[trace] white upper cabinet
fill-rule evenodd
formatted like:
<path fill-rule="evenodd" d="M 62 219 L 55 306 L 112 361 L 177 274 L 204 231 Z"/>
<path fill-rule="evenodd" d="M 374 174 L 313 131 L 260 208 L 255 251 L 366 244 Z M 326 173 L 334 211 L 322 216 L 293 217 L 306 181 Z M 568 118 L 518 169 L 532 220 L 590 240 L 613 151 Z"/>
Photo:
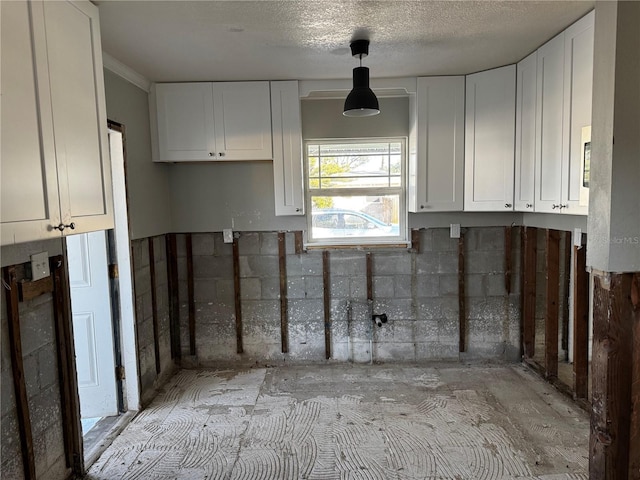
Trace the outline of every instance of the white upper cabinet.
<path fill-rule="evenodd" d="M 562 189 L 563 120 L 564 70 L 564 31 L 542 46 L 538 51 L 537 76 L 537 120 L 536 133 L 537 141 L 536 158 L 535 211 L 540 212 L 560 212 Z"/>
<path fill-rule="evenodd" d="M 2 25 L 2 152 L 1 175 L 2 245 L 56 237 L 60 235 L 113 228 L 113 213 L 99 26 L 97 7 L 88 2 L 0 2 Z"/>
<path fill-rule="evenodd" d="M 272 146 L 271 115 L 269 82 L 223 82 L 219 83 L 198 83 L 156 84 L 151 101 L 157 120 L 157 138 L 158 148 L 153 160 L 167 162 L 196 161 L 259 160 L 269 160 L 273 157 Z"/>
<path fill-rule="evenodd" d="M 563 148 L 563 158 L 567 159 L 563 163 L 562 176 L 563 180 L 562 213 L 585 215 L 588 213 L 588 189 L 588 183 L 583 186 L 583 150 L 582 135 L 585 128 L 590 129 L 592 114 L 593 63 L 594 47 L 594 21 L 595 13 L 591 12 L 565 31 L 564 68 L 564 105 L 563 128 L 564 135 Z M 581 197 L 581 191 L 587 193 Z"/>
<path fill-rule="evenodd" d="M 304 215 L 303 163 L 301 121 L 298 81 L 277 81 L 271 83 L 271 103 L 273 138 L 273 166 L 274 178 L 275 212 L 276 216 L 297 215 Z"/>
<path fill-rule="evenodd" d="M 514 200 L 514 207 L 516 211 L 533 212 L 535 193 L 535 180 L 536 127 L 537 53 L 536 51 L 517 64 L 516 105 L 515 171 Z"/>
<path fill-rule="evenodd" d="M 513 211 L 514 175 L 515 109 L 516 91 L 516 65 L 507 66 L 466 76 L 465 181 L 465 196 L 464 201 L 465 211 Z"/>
<path fill-rule="evenodd" d="M 582 130 L 591 125 L 593 59 L 594 16 L 591 12 L 540 48 L 538 52 L 537 126 L 536 187 L 535 210 L 539 212 L 547 212 L 586 215 L 588 206 L 588 197 L 581 196 L 582 184 Z"/>
<path fill-rule="evenodd" d="M 464 125 L 465 112 L 464 108 L 465 80 L 463 76 L 417 78 L 417 154 L 411 157 L 409 168 L 409 212 L 463 211 Z"/>

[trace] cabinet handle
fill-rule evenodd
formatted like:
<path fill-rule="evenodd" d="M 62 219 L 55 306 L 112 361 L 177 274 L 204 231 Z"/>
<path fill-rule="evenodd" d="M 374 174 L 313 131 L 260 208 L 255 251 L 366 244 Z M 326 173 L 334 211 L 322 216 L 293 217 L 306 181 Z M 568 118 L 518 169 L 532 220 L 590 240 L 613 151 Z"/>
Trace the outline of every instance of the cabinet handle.
<path fill-rule="evenodd" d="M 552 207 L 552 209 L 559 209 L 561 206 L 557 204 L 553 204 Z"/>
<path fill-rule="evenodd" d="M 563 204 L 559 205 L 560 210 L 561 209 L 566 208 L 569 206 L 566 204 Z"/>
<path fill-rule="evenodd" d="M 75 224 L 74 222 L 70 222 L 72 223 L 66 225 L 62 223 L 55 227 L 53 228 L 57 229 L 62 232 L 63 231 L 67 228 L 72 229 L 70 230 L 75 230 Z"/>
<path fill-rule="evenodd" d="M 215 156 L 215 153 L 213 152 L 209 152 L 209 154 L 207 154 L 211 157 Z"/>
<path fill-rule="evenodd" d="M 505 208 L 511 208 L 512 206 L 512 204 L 510 203 L 506 203 L 505 206 Z"/>
<path fill-rule="evenodd" d="M 224 152 L 220 152 L 219 155 L 219 157 L 224 157 L 225 155 L 225 153 Z"/>
<path fill-rule="evenodd" d="M 527 203 L 526 206 L 526 208 L 532 208 L 533 206 L 531 203 Z"/>

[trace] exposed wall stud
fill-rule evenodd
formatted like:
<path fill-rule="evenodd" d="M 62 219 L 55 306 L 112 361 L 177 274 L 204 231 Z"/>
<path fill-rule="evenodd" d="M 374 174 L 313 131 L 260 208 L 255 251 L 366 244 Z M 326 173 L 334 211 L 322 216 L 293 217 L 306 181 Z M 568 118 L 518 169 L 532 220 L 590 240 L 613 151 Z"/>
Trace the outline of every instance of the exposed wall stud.
<path fill-rule="evenodd" d="M 512 263 L 512 233 L 513 227 L 507 226 L 504 231 L 505 249 L 505 273 L 504 277 L 505 281 L 505 290 L 508 296 L 511 292 Z"/>
<path fill-rule="evenodd" d="M 633 304 L 633 284 L 638 281 L 638 274 L 628 273 L 621 274 L 601 272 L 594 272 L 594 294 L 593 307 L 594 311 L 592 369 L 592 395 L 591 428 L 589 451 L 589 478 L 602 479 L 638 479 L 638 459 L 630 456 L 632 450 L 636 455 L 638 451 L 638 431 L 631 433 L 631 425 L 638 426 L 638 411 L 633 411 L 634 399 L 633 393 L 638 394 L 638 368 L 633 365 L 634 355 L 638 356 L 640 345 L 640 329 L 638 325 L 638 307 Z M 636 465 L 636 471 L 631 470 L 632 465 Z"/>
<path fill-rule="evenodd" d="M 465 250 L 464 233 L 461 232 L 458 242 L 458 295 L 459 317 L 459 352 L 466 352 L 467 347 L 466 342 L 467 319 L 466 306 L 465 275 Z"/>
<path fill-rule="evenodd" d="M 181 358 L 180 315 L 179 285 L 178 276 L 178 268 L 177 241 L 175 232 L 165 236 L 166 244 L 167 274 L 167 284 L 168 288 L 171 349 L 171 357 L 179 362 Z"/>
<path fill-rule="evenodd" d="M 31 423 L 24 372 L 20 326 L 18 287 L 15 266 L 3 268 L 3 278 L 10 289 L 5 289 L 7 313 L 9 342 L 12 371 L 16 403 L 18 426 L 21 446 L 24 476 L 26 480 L 36 479 L 34 452 Z"/>
<path fill-rule="evenodd" d="M 589 330 L 589 276 L 586 270 L 586 249 L 583 245 L 582 247 L 574 247 L 574 264 L 573 273 L 574 277 L 573 292 L 574 315 L 573 320 L 573 385 L 575 397 L 579 399 L 586 399 L 588 395 L 588 370 Z"/>
<path fill-rule="evenodd" d="M 324 307 L 324 322 L 325 344 L 325 358 L 330 359 L 332 354 L 331 349 L 331 321 L 330 292 L 331 288 L 330 281 L 329 256 L 329 252 L 325 250 L 322 257 L 323 263 L 323 286 L 324 293 L 323 297 Z"/>
<path fill-rule="evenodd" d="M 563 239 L 562 246 L 564 265 L 564 274 L 562 288 L 562 292 L 564 300 L 562 314 L 562 349 L 566 352 L 565 361 L 568 361 L 569 346 L 569 304 L 571 276 L 570 274 L 572 265 L 571 259 L 572 245 L 571 232 L 563 232 Z"/>
<path fill-rule="evenodd" d="M 233 258 L 234 280 L 235 302 L 235 315 L 236 331 L 237 353 L 242 355 L 243 351 L 242 318 L 240 274 L 239 247 L 238 239 L 234 234 L 233 245 Z"/>
<path fill-rule="evenodd" d="M 370 251 L 366 255 L 366 278 L 367 298 L 368 302 L 373 300 L 373 255 Z"/>
<path fill-rule="evenodd" d="M 279 263 L 280 285 L 280 308 L 281 330 L 281 347 L 282 353 L 288 353 L 288 310 L 287 287 L 286 258 L 286 240 L 284 232 L 278 232 L 278 239 Z"/>
<path fill-rule="evenodd" d="M 188 317 L 189 339 L 189 349 L 191 357 L 196 355 L 196 334 L 195 311 L 194 277 L 193 258 L 192 235 L 188 233 L 185 237 L 186 247 L 187 273 L 187 284 L 188 306 Z"/>
<path fill-rule="evenodd" d="M 153 339 L 154 337 L 154 350 L 156 373 L 160 375 L 161 369 L 159 339 L 158 317 L 157 304 L 157 294 L 156 283 L 155 266 L 154 243 L 153 237 L 148 238 L 148 241 L 150 273 L 151 291 L 152 311 Z"/>
<path fill-rule="evenodd" d="M 411 232 L 411 251 L 417 253 L 421 253 L 420 230 L 419 229 L 412 229 Z"/>
<path fill-rule="evenodd" d="M 522 313 L 524 358 L 534 358 L 535 350 L 536 282 L 537 258 L 537 228 L 533 227 L 524 227 L 524 234 L 523 249 L 524 247 L 522 273 L 523 277 L 522 304 Z"/>
<path fill-rule="evenodd" d="M 545 275 L 546 283 L 546 304 L 545 327 L 545 378 L 556 378 L 558 373 L 558 331 L 559 297 L 559 262 L 560 232 L 552 229 L 546 231 L 546 271 Z"/>
<path fill-rule="evenodd" d="M 303 238 L 303 232 L 301 231 L 295 231 L 294 234 L 295 254 L 300 254 L 304 253 Z"/>

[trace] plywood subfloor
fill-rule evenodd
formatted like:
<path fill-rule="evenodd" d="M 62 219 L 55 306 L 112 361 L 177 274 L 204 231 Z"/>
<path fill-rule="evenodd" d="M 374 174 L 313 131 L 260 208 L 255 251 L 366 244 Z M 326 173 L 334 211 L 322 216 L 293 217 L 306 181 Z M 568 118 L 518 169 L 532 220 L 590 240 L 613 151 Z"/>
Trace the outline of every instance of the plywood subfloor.
<path fill-rule="evenodd" d="M 147 409 L 139 414 L 92 467 L 87 478 L 98 479 L 348 479 L 587 479 L 588 416 L 522 366 L 440 364 L 425 366 L 389 365 L 330 365 L 259 368 L 229 371 L 181 370 Z"/>

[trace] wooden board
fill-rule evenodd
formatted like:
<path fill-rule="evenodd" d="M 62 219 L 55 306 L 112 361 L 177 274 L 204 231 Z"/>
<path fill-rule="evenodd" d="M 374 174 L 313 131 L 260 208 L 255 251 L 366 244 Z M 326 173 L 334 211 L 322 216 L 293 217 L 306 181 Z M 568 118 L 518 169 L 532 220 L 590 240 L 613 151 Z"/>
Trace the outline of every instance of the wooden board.
<path fill-rule="evenodd" d="M 151 291 L 152 311 L 153 339 L 156 374 L 160 374 L 161 370 L 159 339 L 158 314 L 157 303 L 157 291 L 156 284 L 155 263 L 154 240 L 152 236 L 148 241 L 150 272 Z"/>
<path fill-rule="evenodd" d="M 467 320 L 465 277 L 465 247 L 464 234 L 461 232 L 458 242 L 458 295 L 459 317 L 459 352 L 466 352 Z"/>
<path fill-rule="evenodd" d="M 196 356 L 196 334 L 195 311 L 194 277 L 193 257 L 192 236 L 191 234 L 187 234 L 185 238 L 186 244 L 187 276 L 188 313 L 189 345 L 190 356 Z"/>
<path fill-rule="evenodd" d="M 329 252 L 325 250 L 323 253 L 323 288 L 324 292 L 323 296 L 324 314 L 325 351 L 325 359 L 331 359 L 331 330 L 330 291 L 331 287 L 330 282 L 329 255 Z"/>
<path fill-rule="evenodd" d="M 412 229 L 411 232 L 411 251 L 415 253 L 421 253 L 420 233 L 419 229 Z"/>
<path fill-rule="evenodd" d="M 505 281 L 505 290 L 508 296 L 511 292 L 512 263 L 512 233 L 513 227 L 507 226 L 504 231 L 505 255 L 505 273 L 504 277 Z"/>
<path fill-rule="evenodd" d="M 303 232 L 301 231 L 296 231 L 294 232 L 295 254 L 300 254 L 304 253 L 303 242 Z"/>
<path fill-rule="evenodd" d="M 167 271 L 169 306 L 171 357 L 179 363 L 181 358 L 180 313 L 179 285 L 178 274 L 178 266 L 177 241 L 176 234 L 170 233 L 165 236 L 166 246 Z"/>
<path fill-rule="evenodd" d="M 240 267 L 239 254 L 239 246 L 238 239 L 234 235 L 233 244 L 233 258 L 234 280 L 235 304 L 236 341 L 237 343 L 237 353 L 242 355 L 243 351 L 242 318 L 241 296 Z"/>
<path fill-rule="evenodd" d="M 546 305 L 545 326 L 545 378 L 556 378 L 558 373 L 558 328 L 559 306 L 559 290 L 560 286 L 559 267 L 560 231 L 549 229 L 546 233 L 546 272 L 545 279 L 546 297 L 547 301 Z"/>
<path fill-rule="evenodd" d="M 45 293 L 49 293 L 53 291 L 53 279 L 51 275 L 50 276 L 34 281 L 24 281 L 18 282 L 19 301 L 24 302 L 36 298 Z"/>
<path fill-rule="evenodd" d="M 588 379 L 589 323 L 589 276 L 586 270 L 586 246 L 574 247 L 573 276 L 574 274 L 573 295 L 573 387 L 575 398 L 586 399 L 588 395 Z"/>
<path fill-rule="evenodd" d="M 370 251 L 366 255 L 366 280 L 367 296 L 367 300 L 372 301 L 373 299 L 373 255 Z"/>
<path fill-rule="evenodd" d="M 281 331 L 281 349 L 282 353 L 288 353 L 288 309 L 287 286 L 286 259 L 286 240 L 284 232 L 278 232 L 278 239 L 279 263 L 280 285 L 280 309 Z"/>
<path fill-rule="evenodd" d="M 524 350 L 524 358 L 533 358 L 535 354 L 535 332 L 536 300 L 536 271 L 537 249 L 537 228 L 533 227 L 525 227 L 524 234 L 524 259 L 522 271 L 523 278 L 522 307 L 523 340 Z"/>

